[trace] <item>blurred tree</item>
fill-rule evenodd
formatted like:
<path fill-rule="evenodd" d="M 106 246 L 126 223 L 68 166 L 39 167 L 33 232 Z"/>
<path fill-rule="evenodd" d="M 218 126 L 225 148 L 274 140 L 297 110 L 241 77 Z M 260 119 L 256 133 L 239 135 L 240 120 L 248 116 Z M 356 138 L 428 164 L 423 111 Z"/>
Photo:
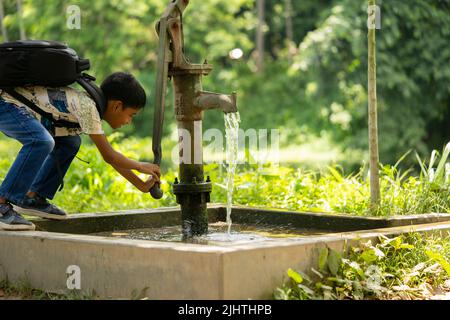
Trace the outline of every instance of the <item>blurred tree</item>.
<path fill-rule="evenodd" d="M 408 2 L 400 1 L 385 1 L 381 5 L 382 28 L 377 39 L 378 59 L 378 73 L 380 152 L 380 158 L 387 162 L 396 160 L 409 149 L 414 149 L 423 154 L 428 153 L 430 149 L 441 149 L 450 136 L 450 88 L 447 84 L 450 80 L 450 46 L 450 0 L 413 0 Z M 360 137 L 367 136 L 367 98 L 366 94 L 367 50 L 363 35 L 367 26 L 364 3 L 350 0 L 337 1 L 324 15 L 325 18 L 314 31 L 310 32 L 299 46 L 300 51 L 296 57 L 292 72 L 302 72 L 304 76 L 317 84 L 317 106 L 323 109 L 322 115 L 333 128 L 333 138 L 348 146 L 367 149 L 367 140 Z"/>
<path fill-rule="evenodd" d="M 283 50 L 287 49 L 286 40 L 291 37 L 289 34 L 286 17 L 292 21 L 292 40 L 296 46 L 301 42 L 308 32 L 313 31 L 320 22 L 323 14 L 328 12 L 333 0 L 300 1 L 284 0 L 265 0 L 265 9 L 266 13 L 265 18 L 268 27 L 265 34 L 266 42 L 266 51 L 270 54 L 273 59 L 283 58 Z M 289 10 L 289 1 L 291 7 Z"/>

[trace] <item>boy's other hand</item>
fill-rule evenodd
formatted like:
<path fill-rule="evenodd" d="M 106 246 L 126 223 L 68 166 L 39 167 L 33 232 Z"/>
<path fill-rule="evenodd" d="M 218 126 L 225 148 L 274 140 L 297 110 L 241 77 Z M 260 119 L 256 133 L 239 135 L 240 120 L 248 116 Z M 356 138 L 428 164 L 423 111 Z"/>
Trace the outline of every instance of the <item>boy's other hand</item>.
<path fill-rule="evenodd" d="M 161 174 L 159 166 L 155 164 L 143 162 L 140 162 L 140 168 L 137 170 L 140 172 L 146 174 L 152 175 L 158 178 L 162 175 Z"/>

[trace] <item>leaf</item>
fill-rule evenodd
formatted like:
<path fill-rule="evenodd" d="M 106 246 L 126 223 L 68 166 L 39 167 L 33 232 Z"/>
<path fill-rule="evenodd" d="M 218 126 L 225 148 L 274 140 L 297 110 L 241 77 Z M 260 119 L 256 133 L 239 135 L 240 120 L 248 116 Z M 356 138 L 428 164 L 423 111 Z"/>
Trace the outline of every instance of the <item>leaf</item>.
<path fill-rule="evenodd" d="M 420 168 L 422 174 L 424 179 L 427 180 L 428 180 L 428 171 L 425 167 L 424 163 L 417 152 L 416 153 L 417 162 L 419 162 Z"/>
<path fill-rule="evenodd" d="M 325 272 L 326 272 L 327 263 L 328 253 L 328 248 L 321 248 L 319 252 L 319 270 Z"/>
<path fill-rule="evenodd" d="M 356 271 L 359 276 L 364 279 L 365 277 L 364 273 L 360 266 L 356 261 L 352 261 L 349 265 L 352 269 Z"/>
<path fill-rule="evenodd" d="M 424 273 L 434 273 L 440 268 L 440 264 L 438 263 L 436 263 L 432 265 L 423 270 Z"/>
<path fill-rule="evenodd" d="M 376 257 L 380 258 L 384 258 L 385 256 L 385 254 L 379 249 L 375 247 L 371 248 L 374 250 L 374 253 Z"/>
<path fill-rule="evenodd" d="M 400 158 L 396 163 L 393 168 L 396 169 L 399 165 L 412 151 L 413 150 L 411 150 L 407 151 L 404 155 L 403 154 Z"/>
<path fill-rule="evenodd" d="M 435 160 L 436 160 L 438 155 L 438 151 L 437 150 L 433 150 L 431 154 L 430 160 L 429 163 L 429 168 L 428 168 L 429 170 L 433 168 Z"/>
<path fill-rule="evenodd" d="M 274 294 L 274 295 L 275 300 L 289 300 L 290 292 L 291 294 L 291 289 L 285 289 L 277 288 Z"/>
<path fill-rule="evenodd" d="M 359 282 L 355 282 L 354 289 L 352 293 L 353 293 L 353 299 L 356 300 L 360 300 L 364 299 L 364 294 L 361 286 Z"/>
<path fill-rule="evenodd" d="M 333 275 L 337 275 L 338 271 L 342 261 L 342 257 L 341 257 L 340 253 L 335 250 L 331 249 L 329 252 L 328 259 L 327 258 L 328 263 L 328 267 L 330 271 Z"/>
<path fill-rule="evenodd" d="M 397 286 L 393 286 L 392 289 L 396 291 L 415 291 L 418 289 L 414 289 L 404 284 Z"/>
<path fill-rule="evenodd" d="M 404 243 L 403 240 L 402 236 L 400 236 L 395 238 L 390 242 L 391 246 L 395 248 L 395 250 L 404 249 L 414 249 L 414 246 L 410 244 Z"/>
<path fill-rule="evenodd" d="M 305 273 L 299 270 L 297 272 L 300 274 L 304 281 L 309 282 L 307 283 L 312 283 L 312 281 L 310 277 Z"/>
<path fill-rule="evenodd" d="M 428 172 L 424 165 L 424 164 L 417 152 L 415 152 L 415 154 L 421 169 L 421 173 L 426 181 L 427 179 L 428 181 Z"/>
<path fill-rule="evenodd" d="M 446 259 L 440 254 L 439 253 L 428 250 L 426 250 L 426 252 L 427 256 L 439 263 L 444 269 L 446 272 L 449 277 L 450 275 L 450 263 L 446 261 Z"/>
<path fill-rule="evenodd" d="M 330 166 L 329 165 L 328 169 L 332 175 L 336 180 L 338 182 L 343 182 L 343 178 L 341 174 L 334 168 Z"/>
<path fill-rule="evenodd" d="M 369 264 L 377 260 L 377 257 L 373 249 L 367 249 L 369 250 L 364 250 L 360 257 L 367 263 Z"/>
<path fill-rule="evenodd" d="M 139 291 L 140 290 L 134 289 L 132 292 L 132 300 L 140 300 L 144 299 L 147 295 L 147 290 L 150 288 L 148 287 L 144 287 L 144 288 Z"/>
<path fill-rule="evenodd" d="M 313 268 L 311 268 L 312 272 L 319 276 L 322 280 L 324 276 L 318 271 Z"/>
<path fill-rule="evenodd" d="M 302 283 L 303 281 L 303 279 L 301 275 L 297 272 L 290 268 L 289 268 L 287 272 L 288 276 L 294 281 L 298 284 Z"/>
<path fill-rule="evenodd" d="M 417 272 L 425 268 L 426 264 L 424 262 L 417 264 L 412 270 L 412 272 Z"/>
<path fill-rule="evenodd" d="M 436 170 L 435 177 L 435 182 L 439 184 L 441 184 L 443 181 L 444 176 L 445 172 L 445 165 L 449 156 L 450 152 L 450 143 L 448 143 L 444 149 L 442 156 L 439 162 L 438 166 Z"/>
<path fill-rule="evenodd" d="M 322 286 L 323 292 L 324 301 L 325 300 L 329 300 L 336 299 L 336 297 L 332 292 L 332 288 L 327 286 Z"/>
<path fill-rule="evenodd" d="M 310 296 L 313 296 L 314 295 L 314 291 L 308 287 L 304 285 L 300 284 L 298 284 L 298 288 L 303 290 L 304 292 Z"/>
<path fill-rule="evenodd" d="M 214 185 L 219 187 L 225 190 L 228 190 L 228 187 L 222 184 L 218 183 L 214 183 Z"/>
<path fill-rule="evenodd" d="M 329 286 L 322 284 L 320 287 L 321 289 L 326 290 L 332 291 L 334 289 L 330 286 Z"/>

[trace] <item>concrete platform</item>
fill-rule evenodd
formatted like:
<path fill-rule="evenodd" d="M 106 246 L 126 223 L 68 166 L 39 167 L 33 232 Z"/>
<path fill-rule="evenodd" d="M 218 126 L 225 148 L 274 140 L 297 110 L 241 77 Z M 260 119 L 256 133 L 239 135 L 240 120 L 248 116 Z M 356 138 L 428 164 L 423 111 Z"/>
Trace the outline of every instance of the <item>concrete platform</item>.
<path fill-rule="evenodd" d="M 0 231 L 0 279 L 8 278 L 12 282 L 26 280 L 32 287 L 54 292 L 67 293 L 67 270 L 69 266 L 78 266 L 81 272 L 80 281 L 82 292 L 94 292 L 104 298 L 120 298 L 129 299 L 138 292 L 142 292 L 150 299 L 270 299 L 275 288 L 281 284 L 288 268 L 308 270 L 317 264 L 317 249 L 327 246 L 341 251 L 346 243 L 371 239 L 376 240 L 380 234 L 388 236 L 411 232 L 440 232 L 448 237 L 450 230 L 450 215 L 421 215 L 417 217 L 405 217 L 390 219 L 342 217 L 321 214 L 297 213 L 237 207 L 233 211 L 234 221 L 239 222 L 243 221 L 264 223 L 275 222 L 267 217 L 282 216 L 282 222 L 311 227 L 321 226 L 329 231 L 334 226 L 337 232 L 297 239 L 279 239 L 226 246 L 220 246 L 121 239 L 87 235 L 86 233 L 179 223 L 179 211 L 175 208 L 133 211 L 117 213 L 72 215 L 67 221 L 59 222 L 40 220 L 34 220 L 39 230 L 31 232 L 10 232 Z M 210 206 L 210 220 L 214 222 L 224 217 L 224 206 Z M 360 231 L 341 232 L 344 227 L 353 228 L 359 224 Z"/>

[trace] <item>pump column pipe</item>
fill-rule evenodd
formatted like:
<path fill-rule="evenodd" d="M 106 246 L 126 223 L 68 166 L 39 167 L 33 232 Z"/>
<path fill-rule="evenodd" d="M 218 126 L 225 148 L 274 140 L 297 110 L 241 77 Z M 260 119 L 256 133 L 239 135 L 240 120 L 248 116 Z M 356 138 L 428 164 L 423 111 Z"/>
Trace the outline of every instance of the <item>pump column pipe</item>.
<path fill-rule="evenodd" d="M 212 185 L 209 179 L 205 181 L 203 165 L 202 130 L 203 110 L 194 105 L 200 91 L 202 91 L 202 76 L 211 73 L 212 67 L 207 64 L 187 64 L 182 53 L 182 31 L 181 20 L 173 19 L 169 24 L 169 32 L 173 42 L 174 62 L 173 67 L 169 70 L 169 74 L 172 78 L 174 91 L 174 102 L 179 138 L 179 157 L 180 161 L 179 168 L 179 179 L 173 186 L 173 191 L 181 207 L 182 221 L 182 231 L 184 239 L 207 234 L 208 230 L 208 223 L 207 204 L 210 200 L 210 194 L 212 190 Z"/>

